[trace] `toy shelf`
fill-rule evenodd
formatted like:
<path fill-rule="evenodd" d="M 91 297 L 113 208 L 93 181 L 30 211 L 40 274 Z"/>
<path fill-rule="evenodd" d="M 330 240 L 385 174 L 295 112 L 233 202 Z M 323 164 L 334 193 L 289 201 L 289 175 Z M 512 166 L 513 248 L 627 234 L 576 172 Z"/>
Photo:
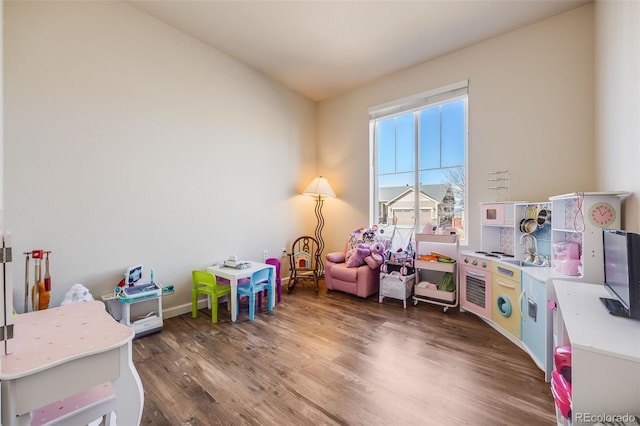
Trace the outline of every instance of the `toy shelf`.
<path fill-rule="evenodd" d="M 457 260 L 459 249 L 459 240 L 456 234 L 447 235 L 433 234 L 424 234 L 418 233 L 416 236 L 416 243 L 415 280 L 413 302 L 415 306 L 419 302 L 424 302 L 442 306 L 445 313 L 449 307 L 454 307 L 458 306 L 459 300 L 457 269 Z M 427 270 L 430 275 L 443 278 L 445 273 L 450 273 L 453 275 L 456 288 L 454 291 L 445 291 L 427 287 L 428 281 L 422 281 L 422 277 Z M 452 263 L 433 260 L 426 261 L 419 258 L 430 249 L 432 253 L 437 253 L 455 260 Z"/>

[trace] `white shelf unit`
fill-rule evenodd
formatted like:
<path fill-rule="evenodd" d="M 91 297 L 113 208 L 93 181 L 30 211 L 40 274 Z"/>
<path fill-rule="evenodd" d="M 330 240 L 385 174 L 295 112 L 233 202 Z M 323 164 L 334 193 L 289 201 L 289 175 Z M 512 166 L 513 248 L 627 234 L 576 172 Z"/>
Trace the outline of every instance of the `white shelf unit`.
<path fill-rule="evenodd" d="M 625 192 L 576 192 L 550 197 L 552 208 L 552 251 L 553 245 L 566 242 L 578 244 L 582 262 L 582 274 L 574 277 L 567 276 L 568 280 L 586 281 L 597 283 L 604 283 L 602 228 L 621 229 L 621 199 L 629 193 Z M 613 209 L 613 218 L 602 227 L 589 217 L 603 203 Z"/>
<path fill-rule="evenodd" d="M 525 245 L 530 243 L 526 240 L 524 245 L 520 245 L 520 240 L 525 233 L 520 230 L 520 224 L 523 219 L 532 219 L 538 223 L 538 216 L 541 210 L 551 211 L 551 215 L 548 220 L 539 225 L 537 224 L 536 228 L 531 234 L 536 239 L 537 254 L 543 256 L 551 261 L 552 245 L 552 225 L 553 215 L 552 204 L 549 200 L 543 202 L 532 202 L 516 203 L 514 206 L 515 213 L 514 228 L 514 252 L 512 253 L 516 259 L 523 260 L 528 256 L 525 250 Z"/>
<path fill-rule="evenodd" d="M 459 290 L 458 285 L 459 281 L 457 271 L 457 262 L 459 251 L 459 240 L 456 234 L 449 235 L 429 234 L 417 233 L 415 238 L 416 242 L 416 252 L 415 269 L 416 273 L 413 301 L 415 306 L 418 302 L 424 302 L 442 306 L 445 313 L 449 307 L 454 307 L 458 306 L 459 300 Z M 452 292 L 424 288 L 420 285 L 425 279 L 436 284 L 442 279 L 445 273 L 452 273 L 456 289 Z M 432 253 L 431 252 L 442 254 L 456 260 L 452 263 L 420 260 L 420 255 Z"/>

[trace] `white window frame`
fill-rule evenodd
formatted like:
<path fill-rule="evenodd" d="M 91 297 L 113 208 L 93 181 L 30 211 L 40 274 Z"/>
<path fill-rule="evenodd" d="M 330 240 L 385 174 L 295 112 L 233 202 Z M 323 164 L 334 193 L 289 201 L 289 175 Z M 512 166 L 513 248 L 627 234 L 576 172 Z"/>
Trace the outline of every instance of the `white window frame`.
<path fill-rule="evenodd" d="M 376 135 L 376 120 L 391 118 L 395 116 L 409 113 L 418 110 L 454 101 L 463 97 L 467 97 L 467 107 L 465 111 L 464 156 L 464 172 L 465 176 L 463 221 L 465 232 L 465 236 L 468 235 L 468 185 L 468 146 L 469 124 L 468 116 L 469 106 L 468 102 L 469 86 L 469 80 L 464 80 L 444 86 L 369 108 L 370 176 L 370 209 L 369 214 L 371 223 L 376 223 L 378 219 L 376 212 L 379 201 L 378 192 L 378 176 L 377 169 L 378 165 Z M 419 188 L 419 145 L 418 147 L 415 160 L 415 175 L 414 188 Z M 415 201 L 415 206 L 419 206 L 419 191 L 414 191 Z M 419 225 L 416 220 L 416 232 L 420 232 Z M 418 130 L 416 122 L 416 135 Z"/>

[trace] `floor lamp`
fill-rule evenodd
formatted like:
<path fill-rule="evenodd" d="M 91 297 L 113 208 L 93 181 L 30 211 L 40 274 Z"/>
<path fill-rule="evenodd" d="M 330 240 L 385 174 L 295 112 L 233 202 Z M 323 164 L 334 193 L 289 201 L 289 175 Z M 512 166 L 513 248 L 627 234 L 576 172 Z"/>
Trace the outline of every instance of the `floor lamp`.
<path fill-rule="evenodd" d="M 322 254 L 324 247 L 324 242 L 322 238 L 322 229 L 324 225 L 324 219 L 322 215 L 322 206 L 326 197 L 336 197 L 335 193 L 326 178 L 320 176 L 313 179 L 313 180 L 303 192 L 303 195 L 313 196 L 316 200 L 315 212 L 317 220 L 317 225 L 315 231 L 315 237 L 318 242 L 318 272 L 319 276 L 324 276 L 324 265 L 322 259 Z"/>

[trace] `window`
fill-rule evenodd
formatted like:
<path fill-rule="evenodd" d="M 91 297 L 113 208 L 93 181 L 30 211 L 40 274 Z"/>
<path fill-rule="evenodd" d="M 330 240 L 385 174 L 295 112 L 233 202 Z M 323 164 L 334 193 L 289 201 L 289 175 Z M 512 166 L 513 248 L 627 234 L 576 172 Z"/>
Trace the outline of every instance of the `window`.
<path fill-rule="evenodd" d="M 370 109 L 370 124 L 373 166 L 372 175 L 373 200 L 372 213 L 374 223 L 393 223 L 405 226 L 416 225 L 416 230 L 420 232 L 427 223 L 434 223 L 437 227 L 450 226 L 455 228 L 464 239 L 466 183 L 465 179 L 467 164 L 466 151 L 467 135 L 468 83 L 464 81 L 453 85 L 375 108 Z"/>

